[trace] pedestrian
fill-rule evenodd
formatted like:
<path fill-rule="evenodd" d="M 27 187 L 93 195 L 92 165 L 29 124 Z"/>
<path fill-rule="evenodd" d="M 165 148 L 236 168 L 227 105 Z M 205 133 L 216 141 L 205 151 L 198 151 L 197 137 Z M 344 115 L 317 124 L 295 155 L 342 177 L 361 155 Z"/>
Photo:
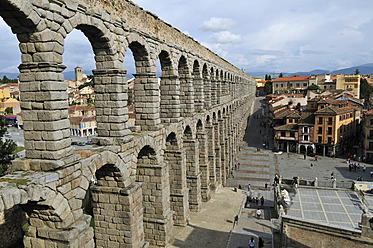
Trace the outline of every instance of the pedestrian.
<path fill-rule="evenodd" d="M 367 171 L 366 170 L 366 165 L 364 165 L 363 168 L 363 172 Z"/>
<path fill-rule="evenodd" d="M 352 169 L 351 165 L 349 163 L 348 167 L 349 165 L 349 171 L 353 170 Z"/>
<path fill-rule="evenodd" d="M 256 197 L 256 205 L 260 204 L 259 203 L 259 199 L 260 198 Z"/>
<path fill-rule="evenodd" d="M 258 208 L 256 212 L 257 216 L 258 221 L 259 220 L 261 216 L 261 210 Z"/>
<path fill-rule="evenodd" d="M 348 161 L 350 165 L 351 162 L 351 158 L 349 156 Z"/>
<path fill-rule="evenodd" d="M 356 162 L 356 154 L 355 155 L 354 153 L 353 158 Z"/>
<path fill-rule="evenodd" d="M 263 239 L 260 237 L 259 238 L 259 243 L 258 241 L 259 245 L 259 248 L 261 248 L 265 247 L 265 243 Z"/>
<path fill-rule="evenodd" d="M 233 170 L 232 169 L 231 174 L 232 178 L 234 178 Z"/>
<path fill-rule="evenodd" d="M 360 170 L 360 163 L 358 163 L 357 166 L 358 170 Z"/>
<path fill-rule="evenodd" d="M 239 150 L 240 152 L 241 148 L 239 145 Z"/>
<path fill-rule="evenodd" d="M 253 237 L 252 237 L 250 241 L 249 239 L 249 248 L 254 248 L 255 246 L 255 241 Z"/>
<path fill-rule="evenodd" d="M 240 184 L 239 183 L 239 187 L 238 187 L 241 191 L 242 188 Z"/>
<path fill-rule="evenodd" d="M 356 171 L 357 166 L 355 162 L 354 164 L 354 170 L 356 173 Z"/>
<path fill-rule="evenodd" d="M 268 189 L 268 183 L 265 183 L 265 191 L 269 190 Z"/>
<path fill-rule="evenodd" d="M 250 193 L 251 189 L 251 184 L 249 184 L 248 186 L 248 190 Z"/>
<path fill-rule="evenodd" d="M 316 163 L 318 160 L 318 156 L 316 154 L 315 159 Z"/>
<path fill-rule="evenodd" d="M 371 168 L 370 175 L 372 179 L 373 176 L 373 170 Z"/>
<path fill-rule="evenodd" d="M 240 167 L 240 163 L 237 164 L 237 168 L 239 171 Z"/>
<path fill-rule="evenodd" d="M 260 198 L 261 204 L 262 207 L 264 204 L 264 202 L 265 200 L 263 196 Z"/>
<path fill-rule="evenodd" d="M 252 201 L 253 205 L 256 204 L 256 198 L 254 197 L 253 196 Z"/>
<path fill-rule="evenodd" d="M 306 153 L 304 153 L 304 160 L 306 160 Z"/>
<path fill-rule="evenodd" d="M 331 180 L 335 179 L 334 178 L 334 172 L 332 172 L 331 175 Z"/>
<path fill-rule="evenodd" d="M 237 164 L 235 162 L 234 169 L 237 170 Z"/>
<path fill-rule="evenodd" d="M 275 176 L 274 180 L 275 184 L 278 184 L 279 182 L 279 177 L 276 173 Z"/>
<path fill-rule="evenodd" d="M 238 215 L 236 215 L 234 220 L 233 227 L 233 229 L 238 222 L 238 218 L 239 219 Z"/>
<path fill-rule="evenodd" d="M 313 164 L 311 162 L 310 169 L 314 168 L 313 167 Z"/>

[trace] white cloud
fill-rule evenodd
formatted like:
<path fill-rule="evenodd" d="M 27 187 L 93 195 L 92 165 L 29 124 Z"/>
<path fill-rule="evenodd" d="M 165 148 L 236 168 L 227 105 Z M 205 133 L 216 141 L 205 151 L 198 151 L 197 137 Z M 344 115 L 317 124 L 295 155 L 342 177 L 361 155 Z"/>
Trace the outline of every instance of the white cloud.
<path fill-rule="evenodd" d="M 243 40 L 242 39 L 240 35 L 232 34 L 231 32 L 227 31 L 222 31 L 215 33 L 212 35 L 212 39 L 217 43 L 225 44 L 234 43 L 239 43 Z"/>
<path fill-rule="evenodd" d="M 204 31 L 211 31 L 215 32 L 222 31 L 227 31 L 232 29 L 236 24 L 237 23 L 233 20 L 229 18 L 224 18 L 212 17 L 207 21 L 206 21 L 201 25 L 200 29 Z"/>

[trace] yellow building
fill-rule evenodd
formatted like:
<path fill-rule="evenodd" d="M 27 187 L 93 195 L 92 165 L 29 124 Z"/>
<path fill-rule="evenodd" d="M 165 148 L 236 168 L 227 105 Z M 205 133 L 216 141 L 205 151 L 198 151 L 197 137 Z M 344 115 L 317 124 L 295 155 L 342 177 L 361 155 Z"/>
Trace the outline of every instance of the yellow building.
<path fill-rule="evenodd" d="M 5 109 L 9 107 L 13 108 L 17 108 L 15 107 L 20 106 L 20 102 L 16 99 L 12 98 L 5 98 L 2 100 L 0 100 L 0 111 L 5 111 Z M 13 114 L 18 114 L 16 113 L 21 111 L 16 111 L 14 112 L 13 110 Z"/>
<path fill-rule="evenodd" d="M 357 124 L 355 115 L 356 113 L 354 108 L 346 107 L 340 108 L 333 106 L 326 106 L 315 112 L 314 138 L 314 142 L 316 145 L 316 152 L 322 154 L 323 156 L 328 155 L 334 156 L 337 152 L 343 152 L 344 147 L 348 143 L 350 138 L 356 135 L 356 128 Z"/>
<path fill-rule="evenodd" d="M 349 75 L 339 74 L 337 75 L 336 84 L 336 89 L 339 90 L 347 90 L 352 91 L 355 97 L 358 98 L 360 97 L 360 82 L 361 76 L 359 75 Z"/>
<path fill-rule="evenodd" d="M 9 98 L 10 98 L 10 90 L 5 88 L 1 89 L 0 90 L 0 99 Z"/>

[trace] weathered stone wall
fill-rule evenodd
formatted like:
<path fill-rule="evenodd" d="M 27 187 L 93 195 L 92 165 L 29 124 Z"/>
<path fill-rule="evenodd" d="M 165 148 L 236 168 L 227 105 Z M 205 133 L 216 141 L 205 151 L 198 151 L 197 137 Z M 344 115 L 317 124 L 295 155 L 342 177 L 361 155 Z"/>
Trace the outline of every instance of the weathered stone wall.
<path fill-rule="evenodd" d="M 325 248 L 332 247 L 351 248 L 349 247 L 357 248 L 372 247 L 373 243 L 372 239 L 365 239 L 361 237 L 361 231 L 357 230 L 347 230 L 343 228 L 321 226 L 314 224 L 305 222 L 293 221 L 287 219 L 283 221 L 282 234 L 282 247 L 297 247 L 301 248 L 312 247 L 318 247 Z"/>
<path fill-rule="evenodd" d="M 173 239 L 173 225 L 187 225 L 190 211 L 200 211 L 204 201 L 208 201 L 216 189 L 223 186 L 243 138 L 250 107 L 254 99 L 255 81 L 250 77 L 200 44 L 150 13 L 143 10 L 129 1 L 43 0 L 2 0 L 0 4 L 0 15 L 9 25 L 18 38 L 22 61 L 19 78 L 20 82 L 21 105 L 24 122 L 26 158 L 14 160 L 13 165 L 15 173 L 0 179 L 0 216 L 16 206 L 20 206 L 26 214 L 28 225 L 23 241 L 25 247 L 142 247 L 148 243 L 162 247 L 167 246 Z M 89 39 L 95 55 L 96 68 L 93 72 L 95 77 L 97 136 L 94 140 L 96 147 L 86 151 L 89 156 L 83 160 L 74 150 L 70 143 L 69 122 L 67 118 L 67 95 L 62 73 L 65 67 L 62 63 L 65 38 L 74 29 L 80 29 Z M 136 119 L 134 128 L 128 125 L 128 92 L 123 64 L 127 47 L 133 52 L 136 69 L 134 90 Z M 159 84 L 156 72 L 156 59 L 161 61 L 162 76 Z M 82 210 L 90 205 L 94 206 L 92 216 L 84 214 Z M 96 231 L 89 224 L 93 217 Z M 10 222 L 5 219 L 1 227 L 5 227 Z"/>

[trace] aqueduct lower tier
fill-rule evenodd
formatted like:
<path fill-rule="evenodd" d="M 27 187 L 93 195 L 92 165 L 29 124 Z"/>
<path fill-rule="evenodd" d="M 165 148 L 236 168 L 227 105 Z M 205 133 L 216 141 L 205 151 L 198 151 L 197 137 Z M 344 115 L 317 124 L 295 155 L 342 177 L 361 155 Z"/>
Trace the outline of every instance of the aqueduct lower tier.
<path fill-rule="evenodd" d="M 26 213 L 28 223 L 23 241 L 25 247 L 140 247 L 147 243 L 163 247 L 172 241 L 174 225 L 186 225 L 190 211 L 200 211 L 204 202 L 209 200 L 217 188 L 225 184 L 227 176 L 235 160 L 238 145 L 242 141 L 255 91 L 255 83 L 253 79 L 189 37 L 129 1 L 43 0 L 0 0 L 0 14 L 18 37 L 22 61 L 19 71 L 22 116 L 24 123 L 26 158 L 15 160 L 12 165 L 14 172 L 0 179 L 0 227 L 8 224 L 8 217 L 15 209 Z M 74 29 L 80 29 L 89 39 L 95 55 L 96 67 L 94 71 L 98 138 L 93 139 L 97 146 L 86 152 L 89 156 L 83 159 L 71 146 L 68 116 L 67 85 L 64 81 L 62 59 L 65 38 Z M 128 126 L 128 88 L 123 63 L 128 47 L 133 52 L 136 67 L 135 82 L 135 127 Z M 162 72 L 159 83 L 156 73 L 156 59 L 160 60 Z M 95 230 L 90 225 L 91 216 L 83 213 L 83 208 L 93 216 Z M 89 183 L 93 176 L 97 179 L 97 184 L 93 185 Z"/>

